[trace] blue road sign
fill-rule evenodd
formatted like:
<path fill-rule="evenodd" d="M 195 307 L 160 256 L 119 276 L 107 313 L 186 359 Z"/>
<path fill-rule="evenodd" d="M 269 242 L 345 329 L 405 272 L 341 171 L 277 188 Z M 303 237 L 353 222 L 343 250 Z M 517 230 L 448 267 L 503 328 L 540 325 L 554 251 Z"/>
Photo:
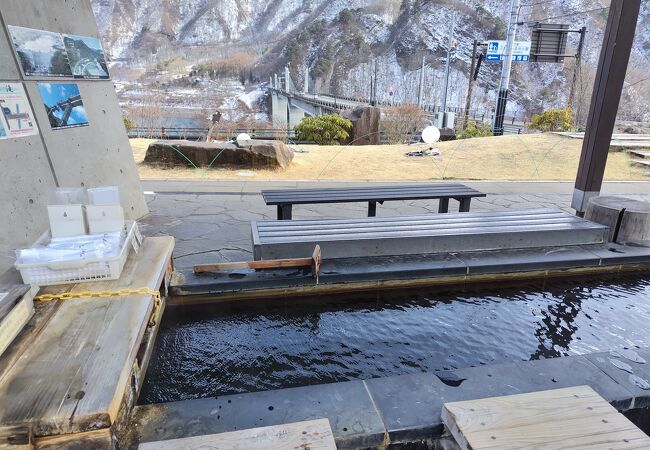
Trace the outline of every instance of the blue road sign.
<path fill-rule="evenodd" d="M 504 61 L 507 47 L 507 42 L 503 40 L 492 40 L 488 42 L 486 56 L 486 61 Z M 525 62 L 529 61 L 531 43 L 528 41 L 515 41 L 514 43 L 512 61 L 515 62 Z"/>

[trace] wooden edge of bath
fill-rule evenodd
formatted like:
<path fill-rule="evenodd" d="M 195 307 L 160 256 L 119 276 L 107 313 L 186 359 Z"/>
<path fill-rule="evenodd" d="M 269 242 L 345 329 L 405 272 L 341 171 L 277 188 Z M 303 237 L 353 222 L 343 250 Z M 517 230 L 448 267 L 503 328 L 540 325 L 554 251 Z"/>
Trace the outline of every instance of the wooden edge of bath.
<path fill-rule="evenodd" d="M 199 304 L 214 302 L 223 302 L 245 300 L 268 300 L 291 297 L 301 297 L 317 295 L 327 295 L 345 293 L 358 293 L 397 289 L 448 286 L 456 286 L 461 287 L 465 285 L 497 282 L 502 281 L 522 281 L 526 280 L 560 278 L 574 276 L 585 276 L 606 273 L 610 274 L 637 271 L 650 271 L 650 263 L 638 263 L 561 269 L 538 270 L 506 273 L 429 277 L 406 279 L 361 281 L 329 284 L 298 285 L 275 288 L 230 291 L 194 292 L 186 286 L 174 286 L 172 295 L 167 301 L 167 306 Z"/>
<path fill-rule="evenodd" d="M 0 427 L 8 425 L 23 425 L 29 427 L 39 445 L 54 445 L 54 436 L 70 440 L 87 438 L 90 431 L 93 439 L 105 440 L 98 431 L 106 431 L 113 435 L 119 422 L 133 405 L 143 378 L 141 368 L 147 364 L 157 326 L 150 330 L 149 323 L 152 313 L 157 313 L 156 324 L 159 324 L 163 306 L 155 309 L 152 295 L 139 294 L 105 299 L 78 299 L 50 303 L 46 317 L 35 318 L 31 328 L 16 341 L 10 358 L 0 360 L 0 368 L 6 369 L 0 376 L 0 404 L 8 406 L 0 409 Z M 171 272 L 171 257 L 175 239 L 166 237 L 146 237 L 138 254 L 130 254 L 120 280 L 85 283 L 45 289 L 48 293 L 148 288 L 153 289 L 165 288 Z M 149 345 L 142 349 L 143 341 Z"/>

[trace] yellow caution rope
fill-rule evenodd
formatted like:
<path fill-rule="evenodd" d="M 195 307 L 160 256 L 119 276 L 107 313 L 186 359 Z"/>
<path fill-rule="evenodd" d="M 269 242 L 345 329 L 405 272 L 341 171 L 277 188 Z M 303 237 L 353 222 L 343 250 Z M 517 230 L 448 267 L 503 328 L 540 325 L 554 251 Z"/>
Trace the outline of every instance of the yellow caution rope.
<path fill-rule="evenodd" d="M 69 292 L 58 294 L 44 294 L 34 297 L 34 300 L 45 302 L 57 300 L 64 300 L 88 298 L 99 298 L 122 297 L 133 295 L 150 295 L 154 297 L 154 307 L 149 325 L 151 326 L 155 325 L 155 318 L 162 302 L 160 292 L 156 290 L 144 287 L 145 288 L 131 289 L 122 289 L 114 291 L 105 290 L 101 291 L 93 291 Z"/>

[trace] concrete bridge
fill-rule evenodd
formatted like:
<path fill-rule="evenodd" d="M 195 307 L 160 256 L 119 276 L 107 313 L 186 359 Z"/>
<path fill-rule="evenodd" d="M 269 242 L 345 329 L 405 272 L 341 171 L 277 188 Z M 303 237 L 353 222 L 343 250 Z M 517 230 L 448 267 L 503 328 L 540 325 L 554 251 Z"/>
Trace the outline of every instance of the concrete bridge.
<path fill-rule="evenodd" d="M 303 89 L 300 91 L 295 88 L 287 67 L 283 76 L 279 77 L 276 75 L 270 79 L 269 90 L 271 99 L 270 114 L 273 124 L 279 127 L 286 127 L 292 130 L 304 117 L 315 116 L 325 114 L 338 113 L 361 106 L 371 106 L 373 102 L 368 99 L 345 97 L 319 93 L 309 93 L 307 87 L 308 81 L 303 84 Z M 463 119 L 464 109 L 457 107 L 447 107 L 444 115 L 441 106 L 422 104 L 421 108 L 425 117 L 439 128 L 447 127 L 454 128 L 459 119 Z M 504 117 L 504 134 L 521 134 L 526 127 L 526 121 L 515 117 Z M 492 123 L 493 119 L 493 113 L 470 111 L 469 119 L 477 122 Z M 399 106 L 399 102 L 389 102 L 375 101 L 374 106 L 382 107 Z M 306 72 L 305 80 L 309 80 Z"/>
<path fill-rule="evenodd" d="M 291 128 L 299 124 L 304 117 L 315 116 L 334 113 L 342 113 L 344 110 L 356 108 L 358 106 L 370 106 L 370 103 L 358 101 L 343 99 L 323 94 L 310 94 L 290 92 L 280 88 L 270 87 L 269 91 L 271 99 L 271 115 L 273 123 L 279 125 L 287 124 Z"/>

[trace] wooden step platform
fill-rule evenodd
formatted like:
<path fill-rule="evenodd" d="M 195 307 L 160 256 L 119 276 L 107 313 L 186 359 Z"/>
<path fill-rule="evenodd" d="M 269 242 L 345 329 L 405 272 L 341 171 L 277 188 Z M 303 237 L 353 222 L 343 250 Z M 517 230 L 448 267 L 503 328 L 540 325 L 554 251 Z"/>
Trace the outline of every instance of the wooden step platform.
<path fill-rule="evenodd" d="M 585 220 L 557 209 L 531 209 L 420 215 L 392 217 L 372 217 L 357 219 L 305 220 L 252 222 L 252 235 L 255 260 L 303 257 L 312 253 L 315 245 L 320 245 L 324 259 L 355 257 L 389 256 L 504 249 L 596 244 L 605 242 L 608 231 L 607 227 Z"/>
<path fill-rule="evenodd" d="M 10 355 L 4 355 L 0 361 L 0 443 L 2 439 L 2 429 L 11 427 L 14 433 L 21 434 L 21 428 L 37 439 L 45 439 L 52 448 L 56 448 L 55 435 L 68 442 L 74 439 L 74 433 L 104 442 L 110 442 L 110 427 L 114 426 L 125 400 L 134 400 L 129 390 L 139 389 L 142 367 L 148 359 L 138 354 L 144 336 L 155 332 L 155 328 L 149 330 L 149 322 L 154 310 L 154 297 L 140 294 L 121 297 L 67 300 L 40 304 L 39 308 L 49 313 L 38 312 L 12 346 Z M 174 239 L 170 237 L 147 237 L 137 254 L 131 252 L 119 280 L 51 287 L 40 293 L 52 293 L 111 290 L 143 288 L 159 289 L 170 273 Z"/>
<path fill-rule="evenodd" d="M 328 419 L 313 420 L 230 432 L 146 443 L 140 444 L 139 450 L 171 450 L 184 449 L 188 450 L 201 449 L 229 450 L 233 449 L 262 450 L 306 449 L 315 450 L 337 450 Z"/>
<path fill-rule="evenodd" d="M 639 157 L 645 159 L 650 158 L 650 152 L 646 151 L 632 150 L 628 150 L 627 153 L 634 157 Z"/>
<path fill-rule="evenodd" d="M 650 438 L 587 385 L 577 387 L 443 404 L 442 419 L 461 449 L 549 449 L 650 449 Z"/>

